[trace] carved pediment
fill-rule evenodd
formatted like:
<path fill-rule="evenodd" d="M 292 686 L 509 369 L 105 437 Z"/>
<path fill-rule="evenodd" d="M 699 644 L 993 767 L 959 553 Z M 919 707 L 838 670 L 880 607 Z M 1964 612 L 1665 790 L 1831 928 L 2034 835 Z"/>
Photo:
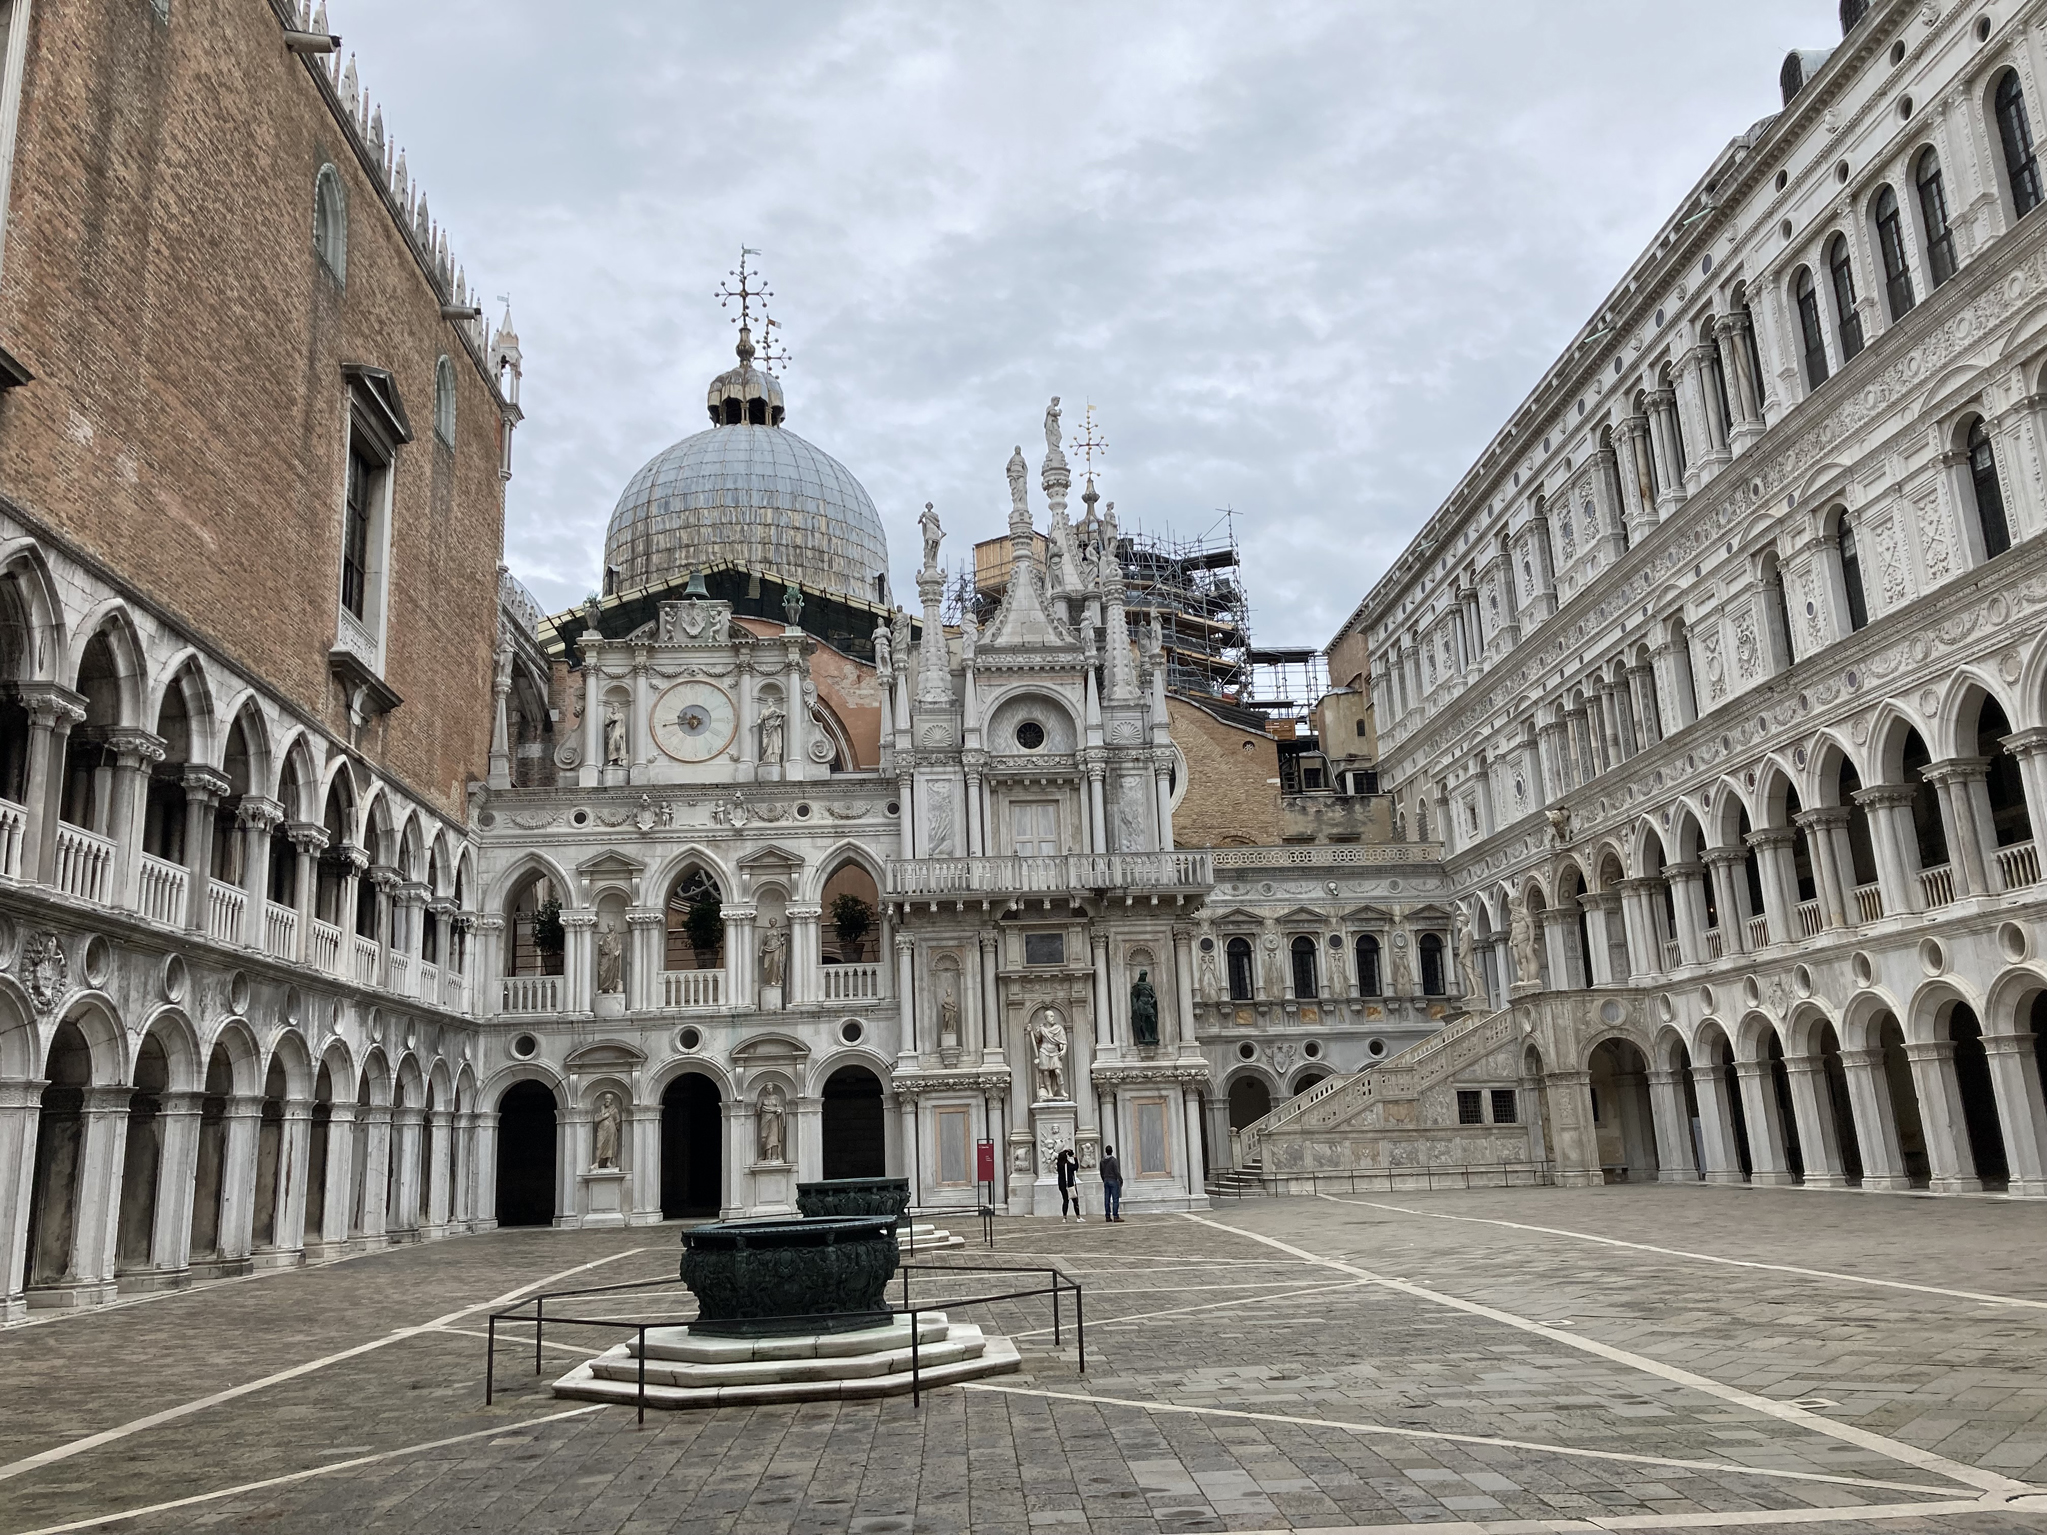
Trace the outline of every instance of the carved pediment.
<path fill-rule="evenodd" d="M 597 1074 L 611 1072 L 632 1072 L 645 1064 L 645 1053 L 625 1041 L 604 1040 L 582 1047 L 567 1058 L 566 1064 L 570 1072 L 578 1074 Z"/>
<path fill-rule="evenodd" d="M 681 601 L 659 603 L 657 610 L 656 643 L 683 646 L 723 646 L 727 644 L 731 615 L 730 602 L 690 599 Z"/>

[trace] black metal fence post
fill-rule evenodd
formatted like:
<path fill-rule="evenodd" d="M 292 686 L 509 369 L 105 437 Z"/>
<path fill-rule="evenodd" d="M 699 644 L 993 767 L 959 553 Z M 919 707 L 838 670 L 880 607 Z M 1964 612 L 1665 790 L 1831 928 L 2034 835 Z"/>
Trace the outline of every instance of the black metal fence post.
<path fill-rule="evenodd" d="M 1050 1271 L 1053 1277 L 1052 1288 L 1054 1320 L 1054 1336 L 1055 1348 L 1061 1346 L 1061 1329 L 1060 1294 L 1060 1275 L 1055 1269 Z"/>
<path fill-rule="evenodd" d="M 542 1373 L 542 1335 L 544 1324 L 544 1311 L 545 1295 L 536 1298 L 534 1371 L 536 1375 Z"/>
<path fill-rule="evenodd" d="M 1084 1299 L 1082 1287 L 1076 1282 L 1075 1290 L 1076 1330 L 1079 1373 L 1086 1374 L 1085 1346 Z"/>
<path fill-rule="evenodd" d="M 490 1406 L 493 1400 L 496 1314 L 492 1314 L 488 1320 L 488 1329 L 489 1341 L 487 1355 L 486 1384 L 486 1406 Z"/>
<path fill-rule="evenodd" d="M 917 1314 L 912 1310 L 909 1315 L 912 1336 L 911 1341 L 912 1365 L 912 1387 L 913 1409 L 919 1409 L 921 1405 L 921 1386 L 920 1331 Z"/>
<path fill-rule="evenodd" d="M 646 1325 L 642 1324 L 638 1329 L 637 1354 L 638 1365 L 637 1374 L 637 1424 L 643 1427 L 646 1402 Z"/>

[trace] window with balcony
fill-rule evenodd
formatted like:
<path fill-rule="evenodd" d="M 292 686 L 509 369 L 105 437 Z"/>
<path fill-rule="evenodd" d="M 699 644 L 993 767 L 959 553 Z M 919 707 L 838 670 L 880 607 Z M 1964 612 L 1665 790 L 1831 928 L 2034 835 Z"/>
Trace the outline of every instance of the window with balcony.
<path fill-rule="evenodd" d="M 1420 959 L 1422 990 L 1423 996 L 1442 996 L 1446 994 L 1443 939 L 1437 934 L 1423 934 L 1419 941 L 1418 947 Z"/>
<path fill-rule="evenodd" d="M 1360 935 L 1356 942 L 1356 968 L 1361 996 L 1376 997 L 1382 995 L 1380 943 L 1374 935 Z"/>
<path fill-rule="evenodd" d="M 1013 803 L 1011 807 L 1013 853 L 1019 857 L 1052 857 L 1060 852 L 1057 803 L 1052 801 L 1023 801 Z"/>

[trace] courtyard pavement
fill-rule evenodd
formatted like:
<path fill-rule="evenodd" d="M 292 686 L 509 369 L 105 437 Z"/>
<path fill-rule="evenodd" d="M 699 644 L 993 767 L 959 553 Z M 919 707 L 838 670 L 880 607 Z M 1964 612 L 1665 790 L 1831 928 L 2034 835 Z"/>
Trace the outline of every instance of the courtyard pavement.
<path fill-rule="evenodd" d="M 1451 1531 L 1636 1530 L 1802 1525 L 1812 1531 L 2047 1532 L 2047 1205 L 1764 1189 L 1620 1187 L 1236 1200 L 1202 1216 L 1133 1217 L 1122 1226 L 1001 1221 L 996 1256 L 974 1246 L 931 1261 L 1055 1264 L 1086 1287 L 1088 1370 L 1079 1372 L 1070 1328 L 1055 1349 L 1042 1299 L 954 1313 L 1017 1339 L 1024 1372 L 905 1399 L 649 1415 L 557 1401 L 546 1382 L 615 1339 L 550 1328 L 537 1377 L 530 1329 L 516 1329 L 494 1406 L 483 1406 L 485 1315 L 520 1292 L 673 1275 L 679 1230 L 497 1232 L 208 1286 L 0 1331 L 0 1535 L 61 1530 L 470 1531 L 1083 1535 L 1434 1526 Z"/>

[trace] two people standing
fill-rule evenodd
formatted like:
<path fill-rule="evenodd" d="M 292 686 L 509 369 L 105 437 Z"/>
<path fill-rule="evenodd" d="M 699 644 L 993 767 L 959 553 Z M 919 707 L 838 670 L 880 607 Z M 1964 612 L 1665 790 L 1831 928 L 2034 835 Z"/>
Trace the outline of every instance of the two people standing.
<path fill-rule="evenodd" d="M 1078 1184 L 1079 1167 L 1073 1151 L 1069 1148 L 1060 1150 L 1054 1166 L 1061 1198 L 1061 1218 L 1084 1219 Z M 1120 1165 L 1112 1146 L 1104 1146 L 1099 1170 L 1102 1179 L 1105 1202 L 1105 1221 L 1121 1222 L 1120 1207 L 1122 1184 Z"/>

